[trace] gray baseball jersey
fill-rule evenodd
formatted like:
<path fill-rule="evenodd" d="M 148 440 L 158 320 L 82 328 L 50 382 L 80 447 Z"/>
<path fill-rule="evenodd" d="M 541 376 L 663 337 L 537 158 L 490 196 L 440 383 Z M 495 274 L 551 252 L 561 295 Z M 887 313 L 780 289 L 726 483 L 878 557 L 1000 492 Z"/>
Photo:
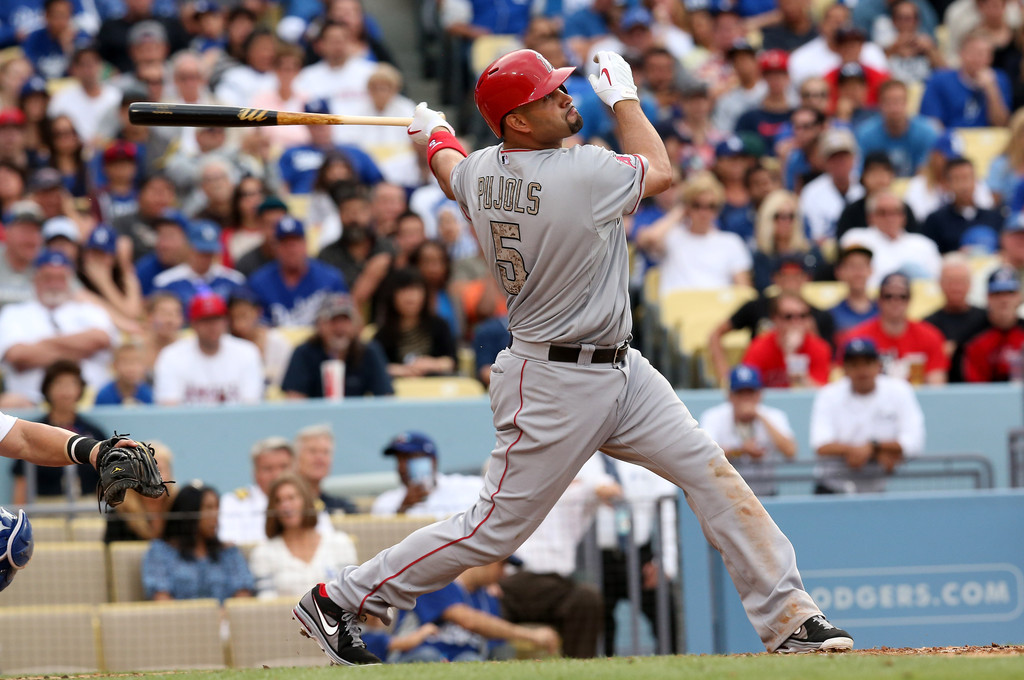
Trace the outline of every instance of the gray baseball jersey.
<path fill-rule="evenodd" d="M 649 163 L 641 155 L 624 156 L 593 147 L 534 151 L 503 150 L 499 145 L 475 152 L 457 165 L 451 177 L 455 196 L 473 225 L 495 275 L 508 294 L 512 347 L 499 353 L 491 370 L 490 395 L 496 438 L 480 497 L 469 509 L 416 532 L 357 567 L 349 567 L 326 587 L 328 595 L 345 609 L 390 620 L 388 606 L 411 610 L 418 595 L 440 589 L 469 567 L 504 559 L 529 537 L 596 449 L 646 468 L 682 488 L 710 543 L 720 550 L 750 620 L 768 650 L 777 649 L 807 618 L 821 613 L 802 586 L 792 546 L 714 441 L 701 429 L 666 379 L 634 348 L 611 362 L 592 362 L 594 347 L 613 347 L 627 338 L 630 326 L 627 281 L 627 252 L 621 216 L 637 208 Z M 550 344 L 581 346 L 577 363 L 549 360 Z"/>

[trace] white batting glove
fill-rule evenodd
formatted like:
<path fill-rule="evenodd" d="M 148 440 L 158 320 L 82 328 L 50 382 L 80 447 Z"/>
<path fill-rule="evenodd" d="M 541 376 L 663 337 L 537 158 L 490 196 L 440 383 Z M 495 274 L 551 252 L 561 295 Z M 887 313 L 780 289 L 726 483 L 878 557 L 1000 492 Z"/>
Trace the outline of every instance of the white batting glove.
<path fill-rule="evenodd" d="M 427 144 L 432 133 L 437 127 L 444 127 L 454 135 L 454 130 L 451 125 L 447 123 L 442 113 L 428 108 L 425 102 L 421 102 L 416 106 L 412 122 L 408 127 L 407 132 L 414 142 L 421 145 Z"/>
<path fill-rule="evenodd" d="M 630 100 L 639 101 L 636 85 L 633 80 L 631 68 L 619 54 L 608 51 L 598 51 L 593 60 L 598 64 L 598 75 L 589 75 L 589 80 L 596 94 L 607 105 L 613 108 L 616 103 L 623 100 Z"/>

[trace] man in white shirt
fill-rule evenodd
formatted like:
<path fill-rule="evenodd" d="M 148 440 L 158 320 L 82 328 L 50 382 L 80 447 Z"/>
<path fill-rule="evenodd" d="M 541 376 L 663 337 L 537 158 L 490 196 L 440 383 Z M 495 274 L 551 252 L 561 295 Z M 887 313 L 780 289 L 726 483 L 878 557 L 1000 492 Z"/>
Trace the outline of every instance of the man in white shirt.
<path fill-rule="evenodd" d="M 839 243 L 844 248 L 859 246 L 870 250 L 872 254 L 872 272 L 868 282 L 869 287 L 876 287 L 886 275 L 900 270 L 912 279 L 924 279 L 937 280 L 942 266 L 941 256 L 935 242 L 923 235 L 905 232 L 906 214 L 901 199 L 889 189 L 881 189 L 866 198 L 866 212 L 870 226 L 851 229 L 844 234 Z"/>
<path fill-rule="evenodd" d="M 70 359 L 80 363 L 84 380 L 90 386 L 98 389 L 110 380 L 111 349 L 117 342 L 117 331 L 109 315 L 101 306 L 72 300 L 71 283 L 73 264 L 62 252 L 45 250 L 36 258 L 34 278 L 35 299 L 5 306 L 0 313 L 0 350 L 6 391 L 20 396 L 35 404 L 42 401 L 40 388 L 45 368 L 58 359 Z"/>
<path fill-rule="evenodd" d="M 399 434 L 391 440 L 384 450 L 384 456 L 394 456 L 402 486 L 380 494 L 373 503 L 371 513 L 375 515 L 387 515 L 402 514 L 431 516 L 441 519 L 462 511 L 476 500 L 483 486 L 483 479 L 477 476 L 438 473 L 438 449 L 433 440 L 423 433 L 408 431 Z"/>
<path fill-rule="evenodd" d="M 762 404 L 762 382 L 760 373 L 756 367 L 740 364 L 730 372 L 728 400 L 705 411 L 700 418 L 700 426 L 722 447 L 730 461 L 758 496 L 776 495 L 777 491 L 774 478 L 774 470 L 777 463 L 794 458 L 797 448 L 791 425 L 784 411 Z"/>
<path fill-rule="evenodd" d="M 792 83 L 798 87 L 805 80 L 811 77 L 821 77 L 840 66 L 841 60 L 838 50 L 837 31 L 851 21 L 851 11 L 847 5 L 836 3 L 828 7 L 823 16 L 819 29 L 819 36 L 793 51 L 789 57 L 788 67 Z M 877 45 L 872 42 L 864 42 L 860 52 L 858 62 L 880 71 L 888 71 L 888 63 L 884 51 Z"/>
<path fill-rule="evenodd" d="M 340 23 L 328 21 L 322 27 L 315 43 L 315 50 L 322 59 L 302 69 L 295 81 L 295 89 L 311 99 L 321 98 L 330 100 L 330 110 L 335 113 L 349 113 L 350 107 L 361 106 L 369 99 L 367 85 L 375 67 L 374 63 L 364 57 L 354 54 L 357 44 L 349 27 Z"/>
<path fill-rule="evenodd" d="M 120 103 L 123 94 L 115 87 L 101 80 L 103 63 L 100 57 L 98 45 L 94 43 L 87 43 L 75 50 L 72 57 L 69 71 L 76 82 L 62 89 L 53 96 L 48 107 L 48 116 L 52 119 L 63 114 L 69 117 L 83 143 L 95 144 L 101 120 L 106 116 L 113 115 Z"/>
<path fill-rule="evenodd" d="M 16 302 L 24 302 L 33 298 L 33 263 L 44 245 L 41 229 L 44 220 L 42 211 L 38 204 L 30 200 L 16 201 L 4 217 L 5 233 L 5 242 L 0 245 L 0 305 Z"/>
<path fill-rule="evenodd" d="M 294 451 L 289 441 L 282 437 L 269 437 L 255 443 L 251 450 L 253 483 L 222 495 L 218 517 L 218 537 L 223 542 L 242 545 L 262 542 L 266 540 L 265 526 L 268 501 L 267 494 L 273 482 L 281 475 L 294 467 L 295 457 Z M 321 509 L 318 515 L 317 530 L 322 534 L 334 532 L 326 510 Z"/>
<path fill-rule="evenodd" d="M 264 384 L 262 363 L 258 347 L 250 342 L 227 334 L 227 307 L 223 298 L 211 291 L 194 295 L 189 306 L 189 319 L 194 330 L 194 335 L 183 338 L 164 348 L 157 357 L 154 370 L 154 399 L 160 405 L 186 405 L 240 403 L 256 403 L 262 399 Z"/>
<path fill-rule="evenodd" d="M 812 407 L 810 430 L 810 444 L 817 453 L 819 464 L 816 469 L 816 493 L 843 493 L 876 492 L 884 490 L 885 480 L 905 458 L 920 454 L 924 449 L 925 435 L 923 414 L 912 387 L 903 379 L 882 375 L 878 351 L 873 341 L 857 337 L 847 344 L 842 358 L 846 377 L 819 389 Z"/>
<path fill-rule="evenodd" d="M 866 191 L 857 180 L 855 169 L 856 142 L 852 133 L 845 129 L 831 129 L 823 134 L 819 142 L 820 155 L 824 159 L 825 173 L 810 182 L 803 188 L 800 198 L 800 211 L 803 215 L 810 237 L 818 244 L 835 238 L 837 222 L 846 206 L 863 197 Z"/>

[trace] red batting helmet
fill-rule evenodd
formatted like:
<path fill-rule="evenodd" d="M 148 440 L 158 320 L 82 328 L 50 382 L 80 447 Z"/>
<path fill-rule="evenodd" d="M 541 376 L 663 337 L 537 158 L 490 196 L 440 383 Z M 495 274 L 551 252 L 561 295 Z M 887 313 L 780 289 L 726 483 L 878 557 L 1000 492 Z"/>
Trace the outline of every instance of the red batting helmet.
<path fill-rule="evenodd" d="M 553 68 L 549 61 L 533 49 L 520 49 L 500 57 L 485 69 L 478 80 L 475 90 L 475 102 L 480 112 L 494 134 L 501 139 L 501 120 L 508 113 L 519 106 L 545 97 L 563 84 L 573 71 L 574 67 Z"/>

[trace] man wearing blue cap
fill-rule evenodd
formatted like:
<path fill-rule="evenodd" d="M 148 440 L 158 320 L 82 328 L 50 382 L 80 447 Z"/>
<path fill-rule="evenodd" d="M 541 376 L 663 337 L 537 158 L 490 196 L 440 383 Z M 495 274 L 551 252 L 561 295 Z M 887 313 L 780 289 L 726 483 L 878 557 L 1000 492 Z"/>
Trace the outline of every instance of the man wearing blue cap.
<path fill-rule="evenodd" d="M 758 496 L 775 495 L 774 468 L 777 463 L 795 457 L 797 446 L 786 412 L 761 404 L 762 384 L 760 373 L 756 367 L 740 364 L 730 372 L 728 400 L 705 411 L 700 418 L 700 426 L 721 445 L 728 458 Z"/>
<path fill-rule="evenodd" d="M 385 456 L 394 456 L 398 475 L 403 486 L 382 493 L 375 499 L 370 513 L 376 515 L 404 514 L 433 516 L 440 519 L 461 511 L 476 499 L 483 485 L 482 477 L 442 473 L 438 471 L 438 448 L 430 437 L 420 432 L 406 431 L 397 435 L 388 443 L 383 452 Z"/>
<path fill-rule="evenodd" d="M 189 224 L 188 231 L 189 251 L 184 262 L 161 273 L 153 279 L 154 289 L 172 292 L 181 299 L 183 306 L 187 309 L 191 300 L 197 293 L 211 291 L 226 300 L 237 288 L 245 284 L 245 278 L 238 272 L 223 265 L 219 262 L 222 246 L 220 229 L 214 222 L 197 220 Z"/>
<path fill-rule="evenodd" d="M 264 319 L 273 326 L 311 326 L 315 323 L 317 311 L 323 298 L 331 293 L 348 293 L 348 288 L 340 272 L 329 265 L 309 257 L 304 224 L 293 217 L 285 216 L 276 225 L 274 234 L 276 244 L 274 261 L 258 269 L 249 279 L 249 286 L 259 299 L 263 307 Z"/>
<path fill-rule="evenodd" d="M 821 388 L 816 394 L 812 408 L 810 430 L 810 444 L 818 456 L 819 464 L 815 470 L 816 494 L 875 492 L 884 490 L 886 477 L 906 458 L 923 453 L 925 438 L 924 417 L 913 389 L 906 380 L 882 375 L 878 349 L 872 340 L 855 336 L 845 346 L 842 354 L 845 377 Z"/>
<path fill-rule="evenodd" d="M 37 404 L 43 399 L 40 390 L 44 369 L 59 358 L 80 362 L 83 378 L 87 384 L 97 389 L 109 380 L 110 348 L 116 343 L 117 331 L 108 313 L 100 306 L 72 299 L 71 280 L 73 276 L 73 264 L 64 254 L 46 249 L 36 258 L 33 281 L 35 296 L 33 300 L 5 306 L 0 313 L 0 347 L 6 392 L 21 398 L 22 406 Z"/>
<path fill-rule="evenodd" d="M 989 276 L 987 289 L 988 293 L 987 324 L 962 344 L 959 355 L 953 358 L 960 365 L 964 382 L 1002 382 L 1021 379 L 1024 342 L 1024 321 L 1018 317 L 1017 310 L 1021 303 L 1021 284 L 1016 271 L 1008 267 L 1000 267 Z"/>

